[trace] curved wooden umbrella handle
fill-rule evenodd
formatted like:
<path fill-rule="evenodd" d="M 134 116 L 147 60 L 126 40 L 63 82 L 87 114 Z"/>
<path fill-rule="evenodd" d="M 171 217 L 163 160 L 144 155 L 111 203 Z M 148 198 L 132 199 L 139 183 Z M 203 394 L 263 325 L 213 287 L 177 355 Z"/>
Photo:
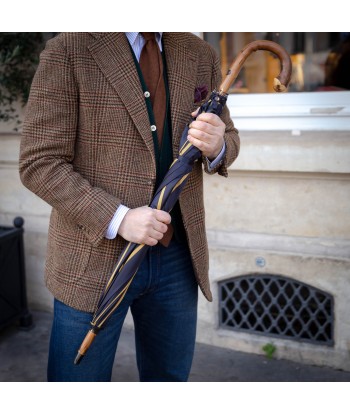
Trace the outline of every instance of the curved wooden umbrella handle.
<path fill-rule="evenodd" d="M 258 40 L 250 43 L 242 49 L 233 62 L 227 73 L 226 77 L 220 86 L 219 91 L 219 95 L 227 94 L 230 87 L 236 79 L 245 61 L 250 54 L 258 50 L 266 50 L 272 52 L 277 55 L 281 63 L 281 70 L 279 76 L 274 79 L 274 90 L 277 92 L 285 92 L 291 78 L 292 66 L 290 57 L 284 48 L 275 42 L 264 40 Z"/>

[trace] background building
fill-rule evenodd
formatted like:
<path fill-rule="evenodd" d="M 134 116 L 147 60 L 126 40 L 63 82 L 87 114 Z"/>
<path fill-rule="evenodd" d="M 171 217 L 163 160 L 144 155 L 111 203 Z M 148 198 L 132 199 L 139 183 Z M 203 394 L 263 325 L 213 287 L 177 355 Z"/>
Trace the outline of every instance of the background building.
<path fill-rule="evenodd" d="M 205 175 L 206 224 L 210 251 L 210 275 L 214 301 L 210 304 L 200 295 L 198 341 L 253 353 L 264 353 L 265 345 L 274 345 L 276 357 L 350 370 L 350 331 L 348 299 L 350 295 L 350 145 L 349 35 L 340 33 L 198 33 L 216 48 L 221 57 L 223 73 L 242 47 L 253 39 L 268 39 L 280 42 L 292 56 L 293 76 L 289 94 L 271 94 L 273 77 L 279 72 L 278 61 L 267 52 L 257 52 L 250 57 L 232 89 L 228 102 L 232 118 L 240 133 L 241 141 L 240 155 L 230 169 L 228 178 Z M 22 186 L 18 173 L 19 133 L 13 131 L 14 122 L 0 123 L 0 224 L 10 226 L 15 215 L 25 218 L 25 239 L 29 302 L 32 308 L 51 309 L 52 300 L 43 283 L 44 265 L 50 207 Z M 133 324 L 129 315 L 126 324 Z"/>

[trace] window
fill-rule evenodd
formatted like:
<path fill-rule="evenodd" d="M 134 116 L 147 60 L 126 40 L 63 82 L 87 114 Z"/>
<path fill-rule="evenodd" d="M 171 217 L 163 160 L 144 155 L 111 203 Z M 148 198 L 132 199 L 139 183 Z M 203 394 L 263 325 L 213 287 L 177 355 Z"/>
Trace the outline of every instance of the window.
<path fill-rule="evenodd" d="M 242 48 L 251 41 L 264 39 L 274 41 L 282 45 L 291 56 L 293 69 L 289 92 L 334 91 L 350 90 L 350 33 L 323 33 L 283 32 L 279 33 L 247 32 L 205 32 L 203 38 L 215 48 L 221 59 L 223 77 L 233 60 Z M 230 93 L 268 93 L 273 92 L 273 79 L 279 72 L 279 60 L 272 54 L 265 51 L 257 51 L 248 58 L 237 79 L 231 87 Z"/>
<path fill-rule="evenodd" d="M 198 34 L 214 47 L 221 59 L 222 72 L 224 77 L 235 56 L 245 45 L 252 41 L 262 39 L 275 41 L 283 46 L 291 56 L 293 68 L 292 78 L 287 94 L 281 94 L 273 93 L 273 79 L 279 72 L 279 60 L 271 53 L 264 51 L 258 51 L 251 54 L 245 63 L 236 81 L 231 87 L 227 104 L 236 126 L 240 132 L 245 130 L 256 131 L 284 130 L 291 131 L 350 131 L 350 125 L 350 62 L 350 33 L 300 33 L 283 32 L 279 33 L 247 32 L 207 32 Z"/>

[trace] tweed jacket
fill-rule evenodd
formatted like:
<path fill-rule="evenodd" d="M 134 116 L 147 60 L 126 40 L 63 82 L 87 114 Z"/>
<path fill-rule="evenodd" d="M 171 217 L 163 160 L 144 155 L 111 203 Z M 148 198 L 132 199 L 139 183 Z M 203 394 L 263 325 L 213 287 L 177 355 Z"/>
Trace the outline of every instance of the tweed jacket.
<path fill-rule="evenodd" d="M 125 34 L 113 32 L 99 33 L 62 33 L 47 42 L 33 80 L 25 113 L 19 160 L 20 179 L 25 186 L 52 206 L 49 228 L 45 272 L 45 284 L 56 298 L 74 308 L 90 312 L 94 311 L 102 290 L 126 242 L 120 235 L 110 241 L 103 236 L 120 203 L 132 208 L 148 205 L 152 199 L 156 176 L 156 165 L 152 135 L 146 106 L 137 72 Z M 181 133 L 197 105 L 193 103 L 195 86 L 208 85 L 209 92 L 220 84 L 220 67 L 214 49 L 204 41 L 189 33 L 163 33 L 163 43 L 167 61 L 173 141 L 173 156 L 177 155 Z M 205 228 L 205 216 L 203 198 L 203 166 L 207 174 L 217 173 L 227 178 L 227 168 L 237 157 L 239 150 L 239 137 L 226 108 L 221 116 L 227 127 L 225 132 L 226 152 L 223 162 L 209 173 L 204 157 L 197 161 L 179 200 L 183 220 L 197 282 L 205 297 L 212 302 L 208 274 L 208 249 Z"/>

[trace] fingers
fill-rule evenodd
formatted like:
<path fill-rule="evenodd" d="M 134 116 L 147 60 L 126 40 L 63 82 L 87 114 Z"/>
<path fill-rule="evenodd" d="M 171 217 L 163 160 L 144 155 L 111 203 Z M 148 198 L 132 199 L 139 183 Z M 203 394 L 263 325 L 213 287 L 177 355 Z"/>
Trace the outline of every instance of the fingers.
<path fill-rule="evenodd" d="M 160 232 L 164 234 L 167 231 L 168 227 L 167 225 L 162 222 L 160 222 L 156 220 L 154 223 L 153 228 L 154 229 L 158 232 Z"/>
<path fill-rule="evenodd" d="M 164 235 L 164 233 L 160 232 L 156 231 L 158 230 L 153 229 L 151 230 L 150 231 L 148 237 L 158 240 L 162 239 Z"/>
<path fill-rule="evenodd" d="M 153 246 L 157 244 L 163 237 L 171 221 L 171 217 L 169 213 L 161 210 L 153 209 L 147 206 L 144 206 L 129 210 L 124 217 L 118 229 L 118 234 L 128 241 L 135 243 Z"/>
<path fill-rule="evenodd" d="M 210 159 L 215 159 L 223 145 L 223 138 L 226 126 L 223 122 L 217 115 L 209 113 L 202 113 L 197 118 L 197 119 L 191 122 L 187 138 L 189 142 L 200 150 L 202 154 Z"/>
<path fill-rule="evenodd" d="M 213 127 L 207 123 L 206 123 L 199 121 L 197 122 L 195 121 L 191 123 L 191 127 L 188 132 L 188 135 L 192 137 L 196 138 L 207 143 L 211 142 L 215 133 L 215 129 L 213 132 Z"/>
<path fill-rule="evenodd" d="M 225 123 L 215 114 L 209 113 L 202 113 L 198 116 L 197 121 L 203 121 L 210 124 L 214 126 L 220 126 Z"/>
<path fill-rule="evenodd" d="M 206 155 L 206 152 L 210 151 L 211 147 L 210 147 L 209 143 L 191 136 L 188 136 L 187 138 L 189 142 L 190 142 L 196 147 L 205 155 Z"/>
<path fill-rule="evenodd" d="M 158 221 L 166 224 L 170 224 L 171 220 L 171 217 L 169 213 L 162 210 L 154 209 L 154 211 L 155 219 Z"/>
<path fill-rule="evenodd" d="M 165 224 L 169 224 L 171 221 L 171 217 L 169 213 L 161 210 L 156 209 L 152 209 L 153 220 L 148 224 L 148 228 L 146 232 L 142 239 L 142 243 L 150 246 L 154 246 L 163 238 L 164 234 L 167 230 L 168 226 Z"/>
<path fill-rule="evenodd" d="M 225 129 L 225 125 L 220 118 L 213 114 L 201 114 L 196 120 L 191 122 L 188 134 L 194 137 L 204 141 L 209 142 L 214 138 L 212 137 L 218 135 L 220 136 L 224 134 Z"/>
<path fill-rule="evenodd" d="M 211 124 L 202 120 L 197 119 L 197 120 L 191 122 L 190 125 L 190 129 L 195 129 L 211 134 L 217 129 L 214 128 L 216 127 Z"/>
<path fill-rule="evenodd" d="M 157 244 L 159 240 L 163 239 L 164 234 L 167 230 L 168 227 L 164 223 L 157 220 L 155 220 L 154 223 L 153 228 L 148 231 L 148 235 L 145 239 L 145 243 L 148 245 L 153 246 Z"/>
<path fill-rule="evenodd" d="M 164 234 L 161 232 L 159 232 L 153 228 L 152 229 L 148 229 L 142 234 L 138 234 L 135 238 L 135 242 L 137 243 L 141 243 L 152 246 L 157 245 L 158 241 L 162 239 Z"/>
<path fill-rule="evenodd" d="M 158 240 L 150 237 L 147 237 L 144 241 L 143 243 L 150 246 L 155 246 L 158 242 Z"/>

